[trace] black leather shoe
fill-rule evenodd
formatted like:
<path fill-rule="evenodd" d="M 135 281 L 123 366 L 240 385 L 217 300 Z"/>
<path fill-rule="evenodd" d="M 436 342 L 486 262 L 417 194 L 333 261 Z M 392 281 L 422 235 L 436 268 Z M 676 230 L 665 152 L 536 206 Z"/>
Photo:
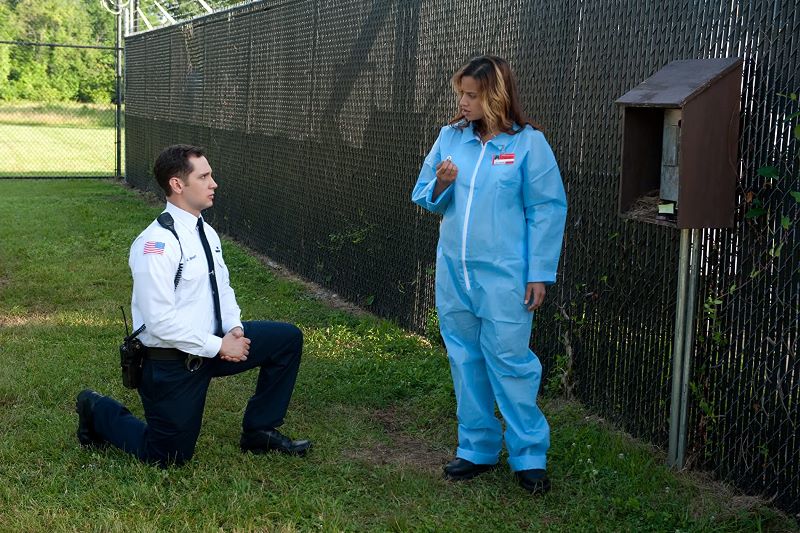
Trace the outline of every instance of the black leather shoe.
<path fill-rule="evenodd" d="M 76 406 L 76 410 L 78 417 L 77 437 L 81 445 L 88 447 L 101 447 L 107 443 L 95 432 L 93 424 L 93 408 L 97 401 L 104 396 L 92 390 L 87 389 L 80 392 L 77 397 Z"/>
<path fill-rule="evenodd" d="M 483 473 L 493 469 L 497 465 L 477 464 L 473 463 L 465 459 L 460 458 L 456 458 L 444 466 L 444 479 L 455 481 L 469 480 Z"/>
<path fill-rule="evenodd" d="M 261 454 L 273 451 L 289 455 L 304 456 L 313 444 L 308 440 L 292 440 L 275 429 L 245 432 L 241 435 L 240 446 L 243 452 L 251 452 L 255 454 Z"/>
<path fill-rule="evenodd" d="M 520 485 L 534 495 L 544 494 L 550 490 L 551 484 L 544 469 L 529 469 L 515 472 L 515 477 Z"/>

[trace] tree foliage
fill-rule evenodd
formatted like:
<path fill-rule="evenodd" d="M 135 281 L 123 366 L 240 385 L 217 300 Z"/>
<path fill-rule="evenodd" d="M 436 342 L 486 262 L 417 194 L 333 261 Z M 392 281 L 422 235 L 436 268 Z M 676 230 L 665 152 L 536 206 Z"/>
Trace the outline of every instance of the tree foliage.
<path fill-rule="evenodd" d="M 83 49 L 0 44 L 0 100 L 27 100 L 47 102 L 66 101 L 110 103 L 114 97 L 114 53 L 110 50 Z M 0 40 L 12 40 L 45 43 L 71 44 L 114 45 L 115 17 L 103 8 L 97 0 L 0 0 Z"/>

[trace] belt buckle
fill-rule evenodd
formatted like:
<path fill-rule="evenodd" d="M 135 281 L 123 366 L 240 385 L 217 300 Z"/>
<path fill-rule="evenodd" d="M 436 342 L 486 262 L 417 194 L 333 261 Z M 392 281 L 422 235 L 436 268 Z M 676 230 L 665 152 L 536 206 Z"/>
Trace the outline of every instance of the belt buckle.
<path fill-rule="evenodd" d="M 185 360 L 185 367 L 190 373 L 194 373 L 196 371 L 202 366 L 203 362 L 203 358 L 197 355 L 189 354 Z"/>

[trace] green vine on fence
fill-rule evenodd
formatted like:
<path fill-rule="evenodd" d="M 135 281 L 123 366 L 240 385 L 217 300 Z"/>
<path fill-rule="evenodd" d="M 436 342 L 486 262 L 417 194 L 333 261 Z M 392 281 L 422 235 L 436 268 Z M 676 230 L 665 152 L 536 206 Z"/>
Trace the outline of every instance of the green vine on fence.
<path fill-rule="evenodd" d="M 719 350 L 730 344 L 722 329 L 720 321 L 720 310 L 727 299 L 771 270 L 797 232 L 795 228 L 800 210 L 800 191 L 790 188 L 794 186 L 800 187 L 800 151 L 797 146 L 800 141 L 800 111 L 798 107 L 798 93 L 778 94 L 785 100 L 788 108 L 784 120 L 789 129 L 789 140 L 782 157 L 770 164 L 764 164 L 755 171 L 764 181 L 760 191 L 748 190 L 743 193 L 745 206 L 744 223 L 757 232 L 757 244 L 763 245 L 763 249 L 746 278 L 709 294 L 703 302 L 703 315 L 709 332 L 704 340 Z M 710 447 L 706 446 L 713 438 L 713 429 L 718 416 L 707 398 L 710 386 L 707 364 L 699 366 L 693 381 L 689 383 L 692 396 L 700 411 L 697 429 L 699 446 L 706 449 L 706 456 Z M 779 198 L 779 202 L 767 203 L 759 194 L 769 190 L 769 200 Z M 793 350 L 789 342 L 786 349 Z M 793 200 L 786 202 L 787 196 Z"/>

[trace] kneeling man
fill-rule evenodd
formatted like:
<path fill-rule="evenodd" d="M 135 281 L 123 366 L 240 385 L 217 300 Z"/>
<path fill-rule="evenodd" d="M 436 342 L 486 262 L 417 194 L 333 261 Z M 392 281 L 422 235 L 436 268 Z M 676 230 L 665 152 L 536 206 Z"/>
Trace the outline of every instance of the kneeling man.
<path fill-rule="evenodd" d="M 146 423 L 135 417 L 120 403 L 89 389 L 78 394 L 76 409 L 79 417 L 77 436 L 83 446 L 102 446 L 109 443 L 147 462 L 163 466 L 183 464 L 193 456 L 200 429 L 207 391 L 211 378 L 235 374 L 256 367 L 260 368 L 256 388 L 245 409 L 240 445 L 242 451 L 261 453 L 272 451 L 294 455 L 304 455 L 312 445 L 308 440 L 292 440 L 276 430 L 284 420 L 299 368 L 303 339 L 301 331 L 292 324 L 262 321 L 242 322 L 217 233 L 202 218 L 201 211 L 212 206 L 217 185 L 212 176 L 212 170 L 202 150 L 189 144 L 166 147 L 154 164 L 154 176 L 167 195 L 166 211 L 142 232 L 132 244 L 129 260 L 133 278 L 132 312 L 134 329 L 146 325 L 139 338 L 146 347 L 139 392 L 144 410 Z"/>

